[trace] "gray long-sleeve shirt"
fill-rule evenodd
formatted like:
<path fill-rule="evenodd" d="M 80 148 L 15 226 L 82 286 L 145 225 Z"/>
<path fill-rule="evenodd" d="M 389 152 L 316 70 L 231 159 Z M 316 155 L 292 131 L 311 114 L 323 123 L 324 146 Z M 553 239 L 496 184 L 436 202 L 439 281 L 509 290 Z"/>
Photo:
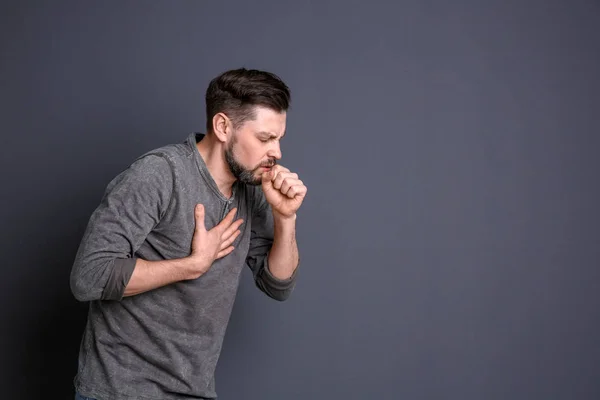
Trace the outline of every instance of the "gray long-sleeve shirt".
<path fill-rule="evenodd" d="M 227 199 L 219 191 L 196 147 L 202 135 L 192 134 L 182 143 L 167 145 L 144 154 L 110 182 L 98 208 L 93 212 L 77 253 L 71 273 L 71 286 L 74 296 L 81 301 L 89 301 L 89 314 L 80 347 L 78 372 L 74 380 L 76 390 L 87 396 L 104 400 L 127 400 L 216 399 L 214 374 L 222 343 L 238 287 L 240 274 L 245 265 L 251 268 L 257 287 L 274 299 L 286 300 L 295 285 L 295 275 L 284 281 L 276 279 L 268 270 L 267 259 L 273 240 L 273 224 L 272 213 L 260 187 L 234 183 L 232 198 Z M 137 258 L 153 261 L 182 258 L 189 255 L 195 225 L 194 208 L 198 202 L 205 206 L 205 228 L 210 229 L 219 223 L 231 208 L 237 207 L 237 218 L 244 218 L 241 233 L 234 242 L 235 250 L 227 256 L 215 261 L 209 270 L 198 279 L 181 281 L 133 296 L 123 297 L 124 290 L 131 276 Z"/>

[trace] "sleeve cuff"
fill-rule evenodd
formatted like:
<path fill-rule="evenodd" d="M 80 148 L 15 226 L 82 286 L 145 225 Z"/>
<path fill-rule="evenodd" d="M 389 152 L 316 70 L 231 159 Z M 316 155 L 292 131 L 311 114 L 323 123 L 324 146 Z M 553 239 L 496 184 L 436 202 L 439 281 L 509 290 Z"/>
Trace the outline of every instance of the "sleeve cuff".
<path fill-rule="evenodd" d="M 133 272 L 137 258 L 127 258 L 125 259 L 115 259 L 111 272 L 103 292 L 101 299 L 104 300 L 121 300 L 123 296 L 124 292 Z"/>
<path fill-rule="evenodd" d="M 280 279 L 275 277 L 269 269 L 268 255 L 266 258 L 265 256 L 262 278 L 265 284 L 269 286 L 269 287 L 278 291 L 283 291 L 288 290 L 293 287 L 299 267 L 299 265 L 297 266 L 290 277 L 286 279 Z"/>

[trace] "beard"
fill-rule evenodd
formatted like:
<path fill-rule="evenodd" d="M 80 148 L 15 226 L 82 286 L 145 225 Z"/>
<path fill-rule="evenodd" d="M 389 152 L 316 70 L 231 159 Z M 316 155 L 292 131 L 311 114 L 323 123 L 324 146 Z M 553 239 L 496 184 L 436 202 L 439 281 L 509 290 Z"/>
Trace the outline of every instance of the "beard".
<path fill-rule="evenodd" d="M 262 173 L 259 173 L 259 169 L 263 167 L 273 167 L 276 162 L 274 159 L 262 163 L 252 169 L 247 168 L 236 159 L 234 152 L 234 147 L 236 140 L 234 139 L 226 149 L 225 152 L 225 159 L 231 172 L 237 180 L 245 184 L 256 186 L 260 185 L 262 182 Z"/>

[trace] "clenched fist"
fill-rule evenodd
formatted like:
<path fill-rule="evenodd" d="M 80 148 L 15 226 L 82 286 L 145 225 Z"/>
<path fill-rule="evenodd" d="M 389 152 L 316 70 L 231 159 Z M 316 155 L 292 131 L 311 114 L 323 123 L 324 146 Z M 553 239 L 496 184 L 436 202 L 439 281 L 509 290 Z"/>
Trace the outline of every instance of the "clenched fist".
<path fill-rule="evenodd" d="M 276 164 L 272 169 L 263 173 L 262 178 L 262 187 L 266 200 L 270 204 L 274 214 L 286 218 L 293 217 L 305 198 L 307 189 L 296 173 L 292 173 L 289 169 Z"/>

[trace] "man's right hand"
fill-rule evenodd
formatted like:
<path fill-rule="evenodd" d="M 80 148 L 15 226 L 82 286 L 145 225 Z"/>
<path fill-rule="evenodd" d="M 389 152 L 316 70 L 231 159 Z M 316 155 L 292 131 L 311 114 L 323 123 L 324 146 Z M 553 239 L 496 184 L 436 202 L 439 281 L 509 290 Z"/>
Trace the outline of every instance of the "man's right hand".
<path fill-rule="evenodd" d="M 204 218 L 205 214 L 203 205 L 198 204 L 195 209 L 195 229 L 192 241 L 191 255 L 183 258 L 168 260 L 149 261 L 139 258 L 137 259 L 134 269 L 123 294 L 124 297 L 136 295 L 177 281 L 195 279 L 208 271 L 214 261 L 227 255 L 233 251 L 232 243 L 241 232 L 238 228 L 243 224 L 243 219 L 234 220 L 237 209 L 232 209 L 220 223 L 210 230 L 206 231 Z"/>
<path fill-rule="evenodd" d="M 195 279 L 205 273 L 210 268 L 214 261 L 223 257 L 231 253 L 234 249 L 233 242 L 241 232 L 239 228 L 244 221 L 242 219 L 234 220 L 238 208 L 232 209 L 221 222 L 210 230 L 206 230 L 205 223 L 205 212 L 203 204 L 197 204 L 195 208 L 195 228 L 194 235 L 192 239 L 190 259 L 191 263 L 190 279 Z"/>

